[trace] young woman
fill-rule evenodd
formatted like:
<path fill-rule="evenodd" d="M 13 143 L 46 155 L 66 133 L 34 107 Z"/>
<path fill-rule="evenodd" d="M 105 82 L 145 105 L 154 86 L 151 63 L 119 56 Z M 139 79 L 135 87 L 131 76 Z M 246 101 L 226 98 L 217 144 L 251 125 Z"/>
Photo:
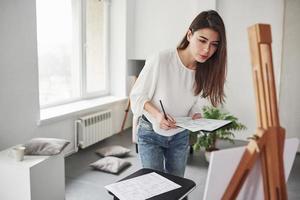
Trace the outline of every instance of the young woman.
<path fill-rule="evenodd" d="M 176 49 L 161 52 L 148 59 L 133 88 L 130 95 L 131 105 L 134 116 L 139 116 L 138 127 L 138 148 L 143 168 L 151 168 L 173 174 L 179 176 L 184 176 L 189 142 L 189 132 L 182 128 L 177 127 L 175 119 L 177 117 L 190 116 L 194 119 L 201 118 L 201 106 L 199 102 L 201 98 L 206 98 L 210 100 L 211 104 L 215 106 L 224 102 L 224 87 L 226 72 L 226 56 L 227 58 L 225 29 L 223 21 L 216 11 L 211 10 L 202 12 L 194 19 L 182 41 Z M 165 117 L 160 101 L 161 101 L 166 114 Z"/>

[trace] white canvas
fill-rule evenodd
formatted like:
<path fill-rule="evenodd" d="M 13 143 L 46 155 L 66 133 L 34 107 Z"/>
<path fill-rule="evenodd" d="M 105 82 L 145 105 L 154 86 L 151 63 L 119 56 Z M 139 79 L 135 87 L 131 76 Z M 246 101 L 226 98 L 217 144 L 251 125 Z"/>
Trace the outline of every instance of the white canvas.
<path fill-rule="evenodd" d="M 243 154 L 245 147 L 237 147 L 239 148 L 225 149 L 227 150 L 217 151 L 213 152 L 210 158 L 210 162 L 206 184 L 204 194 L 204 200 L 221 199 L 222 196 L 237 166 Z M 238 196 L 237 200 L 259 200 L 264 199 L 263 188 L 262 176 L 260 168 L 260 161 L 258 160 L 249 174 Z M 285 140 L 284 158 L 285 178 L 287 180 L 291 170 L 299 143 L 299 140 L 296 138 L 291 138 Z"/>

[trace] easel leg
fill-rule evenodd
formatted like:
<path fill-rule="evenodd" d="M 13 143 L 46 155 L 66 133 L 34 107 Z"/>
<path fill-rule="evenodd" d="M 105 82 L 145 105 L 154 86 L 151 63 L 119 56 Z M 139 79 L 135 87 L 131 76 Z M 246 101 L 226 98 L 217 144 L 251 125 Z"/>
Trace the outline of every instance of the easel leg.
<path fill-rule="evenodd" d="M 127 120 L 128 113 L 130 108 L 130 100 L 128 96 L 128 98 L 127 106 L 125 112 L 125 113 L 121 127 L 121 129 L 119 133 L 123 132 L 126 120 Z M 135 82 L 137 78 L 138 77 L 134 77 L 134 84 Z"/>
<path fill-rule="evenodd" d="M 121 127 L 121 129 L 119 133 L 123 132 L 124 128 L 127 118 L 130 106 L 130 100 L 128 99 L 127 107 L 126 108 L 125 113 Z"/>

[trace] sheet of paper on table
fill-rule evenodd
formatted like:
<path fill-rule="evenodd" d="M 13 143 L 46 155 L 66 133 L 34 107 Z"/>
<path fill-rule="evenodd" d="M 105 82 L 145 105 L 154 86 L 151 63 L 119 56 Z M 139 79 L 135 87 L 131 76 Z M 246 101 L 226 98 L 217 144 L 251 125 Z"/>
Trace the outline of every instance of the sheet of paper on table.
<path fill-rule="evenodd" d="M 118 198 L 121 200 L 136 200 L 147 199 L 160 194 L 176 189 L 181 187 L 181 186 L 156 173 L 152 172 L 147 174 L 115 183 L 105 186 L 105 188 L 111 192 Z"/>
<path fill-rule="evenodd" d="M 226 125 L 232 122 L 229 120 L 222 120 L 210 119 L 202 118 L 193 120 L 191 117 L 178 117 L 176 118 L 175 118 L 177 127 L 178 126 L 187 129 L 193 132 L 198 131 L 213 131 Z"/>

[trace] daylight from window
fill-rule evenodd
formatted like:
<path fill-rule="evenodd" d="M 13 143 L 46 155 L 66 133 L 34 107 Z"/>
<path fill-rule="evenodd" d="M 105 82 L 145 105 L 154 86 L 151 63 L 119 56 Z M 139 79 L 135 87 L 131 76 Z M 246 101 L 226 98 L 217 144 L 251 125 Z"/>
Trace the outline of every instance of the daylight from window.
<path fill-rule="evenodd" d="M 41 107 L 55 105 L 85 98 L 96 97 L 108 93 L 107 84 L 107 69 L 104 59 L 105 52 L 104 43 L 104 10 L 103 1 L 95 0 L 36 0 L 37 30 L 38 55 L 39 77 L 39 95 Z M 84 9 L 84 12 L 79 13 Z"/>
<path fill-rule="evenodd" d="M 99 0 L 90 0 L 86 2 L 86 58 L 87 80 L 87 92 L 94 92 L 104 90 L 106 89 L 106 67 L 97 67 L 104 65 L 103 39 L 104 37 L 103 32 L 104 34 L 103 27 L 104 27 L 103 20 L 104 16 L 103 15 L 103 3 L 99 3 Z"/>
<path fill-rule="evenodd" d="M 37 0 L 37 27 L 38 49 L 39 79 L 40 105 L 45 105 L 73 98 L 79 97 L 80 92 L 79 81 L 79 73 L 78 66 L 74 63 L 72 53 L 73 48 L 72 43 L 72 37 L 73 33 L 72 26 L 72 19 L 71 0 Z"/>

